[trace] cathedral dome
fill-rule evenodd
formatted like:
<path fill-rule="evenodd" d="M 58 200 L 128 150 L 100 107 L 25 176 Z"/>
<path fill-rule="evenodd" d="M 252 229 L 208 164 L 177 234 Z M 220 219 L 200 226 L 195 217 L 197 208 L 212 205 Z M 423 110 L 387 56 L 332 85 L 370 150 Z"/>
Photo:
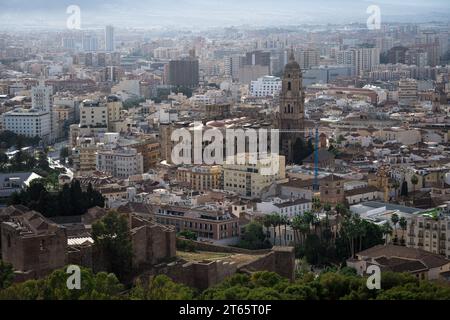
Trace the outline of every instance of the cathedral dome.
<path fill-rule="evenodd" d="M 300 70 L 300 66 L 297 61 L 293 60 L 291 60 L 286 64 L 285 69 L 285 71 L 296 70 Z"/>

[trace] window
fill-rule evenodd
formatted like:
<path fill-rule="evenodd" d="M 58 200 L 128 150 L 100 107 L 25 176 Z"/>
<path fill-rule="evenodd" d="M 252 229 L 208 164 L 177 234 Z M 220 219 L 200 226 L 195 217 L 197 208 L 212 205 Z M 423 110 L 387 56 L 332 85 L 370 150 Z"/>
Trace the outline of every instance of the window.
<path fill-rule="evenodd" d="M 291 90 L 292 85 L 291 82 L 288 82 L 288 91 L 292 91 Z"/>

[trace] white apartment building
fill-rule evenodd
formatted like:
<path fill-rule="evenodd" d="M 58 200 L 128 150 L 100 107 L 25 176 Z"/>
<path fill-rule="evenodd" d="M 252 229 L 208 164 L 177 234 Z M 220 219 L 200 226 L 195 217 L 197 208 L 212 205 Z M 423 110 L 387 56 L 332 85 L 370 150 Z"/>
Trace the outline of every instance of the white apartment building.
<path fill-rule="evenodd" d="M 46 86 L 43 80 L 41 80 L 38 86 L 32 87 L 32 108 L 40 110 L 49 112 L 51 108 L 52 104 L 52 100 L 53 88 L 50 86 Z"/>
<path fill-rule="evenodd" d="M 373 67 L 378 66 L 380 63 L 380 49 L 378 48 L 360 48 L 356 50 L 356 58 L 355 65 L 357 74 L 360 75 L 366 71 L 371 71 Z"/>
<path fill-rule="evenodd" d="M 264 192 L 268 191 L 269 187 L 276 182 L 284 182 L 286 176 L 285 171 L 285 157 L 277 155 L 269 155 L 267 161 L 258 161 L 257 164 L 250 164 L 249 158 L 247 153 L 245 160 L 245 164 L 223 164 L 223 182 L 224 190 L 237 193 L 239 195 L 244 198 L 259 198 Z"/>
<path fill-rule="evenodd" d="M 113 175 L 114 177 L 121 178 L 125 179 L 132 175 L 137 175 L 143 173 L 143 156 L 134 149 L 130 148 L 107 148 L 103 149 L 98 149 L 96 156 L 96 170 L 107 173 Z"/>
<path fill-rule="evenodd" d="M 275 198 L 269 201 L 264 201 L 260 203 L 257 203 L 257 210 L 265 214 L 277 213 L 284 216 L 291 218 L 298 215 L 302 215 L 306 212 L 312 210 L 312 201 L 307 199 L 283 200 L 279 198 Z"/>
<path fill-rule="evenodd" d="M 265 97 L 278 95 L 281 90 L 282 82 L 279 77 L 271 76 L 263 76 L 265 77 L 259 78 L 255 81 L 252 81 L 250 85 L 250 92 L 253 97 Z"/>
<path fill-rule="evenodd" d="M 107 127 L 108 123 L 108 108 L 106 104 L 102 104 L 98 101 L 90 100 L 84 100 L 80 105 L 80 127 Z"/>
<path fill-rule="evenodd" d="M 34 137 L 39 136 L 44 142 L 50 142 L 51 138 L 51 117 L 49 111 L 44 111 L 36 109 L 24 109 L 18 108 L 11 111 L 7 112 L 3 114 L 3 129 L 9 131 L 22 135 L 29 137 Z"/>
<path fill-rule="evenodd" d="M 46 86 L 44 81 L 45 80 L 41 79 L 38 85 L 33 87 L 31 91 L 32 105 L 32 109 L 39 110 L 39 111 L 48 112 L 50 117 L 50 135 L 47 140 L 50 142 L 54 141 L 57 136 L 57 121 L 56 117 L 53 112 L 53 102 L 52 104 L 53 86 Z"/>
<path fill-rule="evenodd" d="M 358 49 L 341 50 L 336 53 L 336 61 L 338 65 L 343 65 L 352 66 L 356 75 L 360 75 L 366 71 L 371 71 L 372 69 L 380 64 L 380 48 L 356 48 Z"/>

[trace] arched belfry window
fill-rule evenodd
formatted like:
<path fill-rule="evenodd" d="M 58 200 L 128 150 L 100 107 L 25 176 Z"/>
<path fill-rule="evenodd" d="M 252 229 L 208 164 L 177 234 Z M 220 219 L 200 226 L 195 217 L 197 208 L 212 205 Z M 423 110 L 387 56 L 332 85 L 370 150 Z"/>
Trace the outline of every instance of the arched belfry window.
<path fill-rule="evenodd" d="M 288 91 L 291 91 L 291 86 L 292 88 L 291 82 L 288 82 Z"/>

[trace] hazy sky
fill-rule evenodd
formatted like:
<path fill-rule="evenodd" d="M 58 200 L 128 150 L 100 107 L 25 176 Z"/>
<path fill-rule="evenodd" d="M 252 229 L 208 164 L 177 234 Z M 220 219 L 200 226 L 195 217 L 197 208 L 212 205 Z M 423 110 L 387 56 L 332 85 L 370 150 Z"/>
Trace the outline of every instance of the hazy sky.
<path fill-rule="evenodd" d="M 365 12 L 369 5 L 375 4 L 380 6 L 382 21 L 419 22 L 434 20 L 447 20 L 450 15 L 450 0 L 380 0 L 376 1 L 362 0 L 163 0 L 109 0 L 105 1 L 87 0 L 1 0 L 0 15 L 0 28 L 15 25 L 35 25 L 65 28 L 67 16 L 66 9 L 69 5 L 77 5 L 81 8 L 82 27 L 100 26 L 111 23 L 120 27 L 139 27 L 148 28 L 164 26 L 177 26 L 186 28 L 205 26 L 224 26 L 248 24 L 253 25 L 292 25 L 306 23 L 332 23 L 365 22 L 369 15 Z"/>

